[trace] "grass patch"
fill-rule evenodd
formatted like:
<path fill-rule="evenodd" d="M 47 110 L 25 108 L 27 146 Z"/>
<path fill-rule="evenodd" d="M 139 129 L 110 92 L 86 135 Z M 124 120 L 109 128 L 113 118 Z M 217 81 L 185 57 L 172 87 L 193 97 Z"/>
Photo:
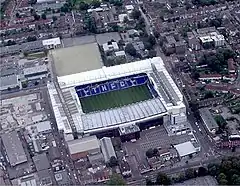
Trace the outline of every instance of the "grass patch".
<path fill-rule="evenodd" d="M 84 113 L 87 113 L 97 111 L 105 110 L 113 108 L 120 107 L 130 104 L 146 100 L 152 98 L 152 95 L 149 90 L 147 86 L 148 85 L 141 85 L 139 86 L 131 87 L 126 89 L 100 94 L 99 95 L 80 98 L 80 100 L 82 107 Z"/>
<path fill-rule="evenodd" d="M 47 57 L 45 52 L 39 52 L 35 53 L 31 53 L 27 55 L 28 60 L 29 59 L 42 58 Z"/>

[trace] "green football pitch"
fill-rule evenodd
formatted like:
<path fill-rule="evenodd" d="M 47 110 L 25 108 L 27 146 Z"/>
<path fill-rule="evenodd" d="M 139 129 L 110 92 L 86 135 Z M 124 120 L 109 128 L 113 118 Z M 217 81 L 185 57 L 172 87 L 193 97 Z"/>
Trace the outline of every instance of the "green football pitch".
<path fill-rule="evenodd" d="M 97 111 L 106 110 L 112 108 L 120 107 L 126 105 L 146 100 L 152 98 L 152 95 L 149 90 L 147 86 L 148 85 L 139 85 L 141 86 L 131 87 L 126 89 L 114 91 L 93 96 L 82 98 L 80 98 L 80 100 L 83 112 L 86 113 Z"/>

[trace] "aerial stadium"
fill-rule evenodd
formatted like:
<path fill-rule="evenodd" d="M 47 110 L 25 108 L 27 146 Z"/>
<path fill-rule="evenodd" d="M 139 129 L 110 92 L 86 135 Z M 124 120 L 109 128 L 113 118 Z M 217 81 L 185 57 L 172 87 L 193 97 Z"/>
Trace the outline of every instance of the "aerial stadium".
<path fill-rule="evenodd" d="M 58 85 L 51 83 L 47 84 L 58 128 L 64 130 L 65 134 L 70 134 L 74 132 L 81 134 L 94 134 L 115 131 L 122 133 L 127 132 L 125 127 L 130 126 L 134 126 L 142 130 L 152 126 L 166 123 L 170 131 L 176 132 L 181 124 L 186 121 L 186 109 L 183 101 L 183 97 L 181 93 L 167 71 L 161 58 L 157 57 L 148 59 L 135 62 L 108 67 L 103 67 L 93 70 L 67 75 L 57 77 Z"/>

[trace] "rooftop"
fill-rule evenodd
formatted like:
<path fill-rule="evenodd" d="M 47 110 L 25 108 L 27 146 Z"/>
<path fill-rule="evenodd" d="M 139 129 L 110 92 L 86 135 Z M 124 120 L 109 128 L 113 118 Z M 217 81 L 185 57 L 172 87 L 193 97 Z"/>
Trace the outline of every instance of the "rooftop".
<path fill-rule="evenodd" d="M 111 138 L 107 137 L 105 137 L 100 140 L 101 148 L 105 161 L 106 162 L 108 162 L 109 161 L 111 157 L 116 157 L 116 154 L 112 144 Z"/>
<path fill-rule="evenodd" d="M 39 65 L 37 66 L 26 68 L 23 70 L 24 72 L 25 77 L 27 75 L 38 73 L 45 72 L 47 72 L 47 66 L 45 65 Z"/>
<path fill-rule="evenodd" d="M 10 75 L 8 76 L 0 77 L 0 87 L 3 87 L 1 88 L 8 86 L 17 85 L 19 84 L 18 77 L 17 75 Z"/>
<path fill-rule="evenodd" d="M 200 108 L 202 109 L 199 109 L 200 114 L 202 118 L 202 119 L 207 127 L 208 129 L 208 130 L 212 131 L 210 130 L 217 129 L 218 127 L 218 125 L 210 112 L 209 109 L 205 108 Z"/>
<path fill-rule="evenodd" d="M 88 151 L 94 149 L 100 148 L 99 140 L 98 140 L 96 136 L 88 136 L 90 137 L 85 137 L 80 139 L 69 141 L 67 143 L 69 148 L 70 154 L 74 154 Z"/>
<path fill-rule="evenodd" d="M 76 46 L 65 48 L 57 49 L 53 51 L 52 50 L 52 54 L 56 70 L 57 76 L 64 76 L 82 72 L 98 69 L 102 67 L 103 66 L 102 62 L 101 57 L 97 43 L 89 43 L 91 44 L 87 44 Z"/>
<path fill-rule="evenodd" d="M 192 143 L 189 141 L 187 142 L 185 142 L 174 146 L 178 152 L 179 156 L 182 157 L 192 154 L 196 152 L 196 150 Z"/>
<path fill-rule="evenodd" d="M 43 154 L 38 154 L 34 156 L 33 157 L 33 161 L 36 167 L 37 171 L 39 171 L 47 169 L 50 167 L 50 164 L 48 159 L 46 153 L 41 153 Z"/>
<path fill-rule="evenodd" d="M 134 133 L 141 130 L 139 128 L 137 125 L 133 124 L 132 125 L 122 126 L 119 127 L 120 135 L 124 135 Z"/>
<path fill-rule="evenodd" d="M 1 136 L 3 143 L 4 146 L 6 150 L 6 153 L 7 155 L 11 166 L 15 166 L 16 165 L 27 161 L 27 157 L 23 148 L 23 146 L 17 132 L 15 131 L 14 131 L 10 133 L 6 133 Z"/>

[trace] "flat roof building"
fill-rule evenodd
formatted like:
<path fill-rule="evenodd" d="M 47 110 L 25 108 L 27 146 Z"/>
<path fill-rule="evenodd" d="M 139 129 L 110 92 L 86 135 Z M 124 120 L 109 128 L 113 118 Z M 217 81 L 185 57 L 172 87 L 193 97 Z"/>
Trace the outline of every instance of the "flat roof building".
<path fill-rule="evenodd" d="M 209 109 L 205 108 L 201 108 L 200 110 L 199 108 L 200 115 L 205 125 L 209 132 L 213 133 L 214 135 L 215 133 L 218 129 L 219 128 L 218 125 L 210 112 Z"/>
<path fill-rule="evenodd" d="M 23 72 L 25 77 L 26 78 L 30 80 L 44 78 L 42 77 L 46 77 L 46 75 L 48 72 L 47 66 L 45 65 L 40 65 L 36 66 L 27 68 L 24 68 Z"/>
<path fill-rule="evenodd" d="M 104 157 L 105 163 L 109 162 L 109 161 L 111 157 L 115 157 L 116 159 L 116 154 L 112 143 L 111 138 L 107 137 L 105 137 L 101 139 L 100 142 L 102 152 Z"/>
<path fill-rule="evenodd" d="M 196 153 L 197 151 L 196 149 L 190 141 L 186 142 L 185 142 L 174 146 L 178 153 L 180 158 Z"/>
<path fill-rule="evenodd" d="M 61 41 L 59 37 L 58 38 L 54 38 L 43 40 L 42 41 L 43 46 L 47 48 L 47 49 L 58 48 L 61 46 Z"/>
<path fill-rule="evenodd" d="M 17 75 L 10 75 L 8 76 L 0 77 L 0 91 L 7 90 L 10 88 L 10 89 L 13 88 L 19 87 L 20 89 L 21 85 L 21 82 L 19 80 Z"/>
<path fill-rule="evenodd" d="M 99 141 L 96 136 L 90 136 L 88 137 L 84 137 L 80 139 L 69 141 L 67 142 L 68 146 L 72 159 L 77 160 L 75 159 L 79 159 L 85 157 L 89 154 L 95 154 L 100 153 L 100 145 Z"/>
<path fill-rule="evenodd" d="M 14 132 L 6 133 L 1 136 L 3 144 L 5 148 L 8 159 L 9 162 L 11 166 L 14 166 L 22 163 L 27 162 L 27 157 L 23 148 L 23 146 L 17 132 L 16 131 L 12 131 Z"/>

